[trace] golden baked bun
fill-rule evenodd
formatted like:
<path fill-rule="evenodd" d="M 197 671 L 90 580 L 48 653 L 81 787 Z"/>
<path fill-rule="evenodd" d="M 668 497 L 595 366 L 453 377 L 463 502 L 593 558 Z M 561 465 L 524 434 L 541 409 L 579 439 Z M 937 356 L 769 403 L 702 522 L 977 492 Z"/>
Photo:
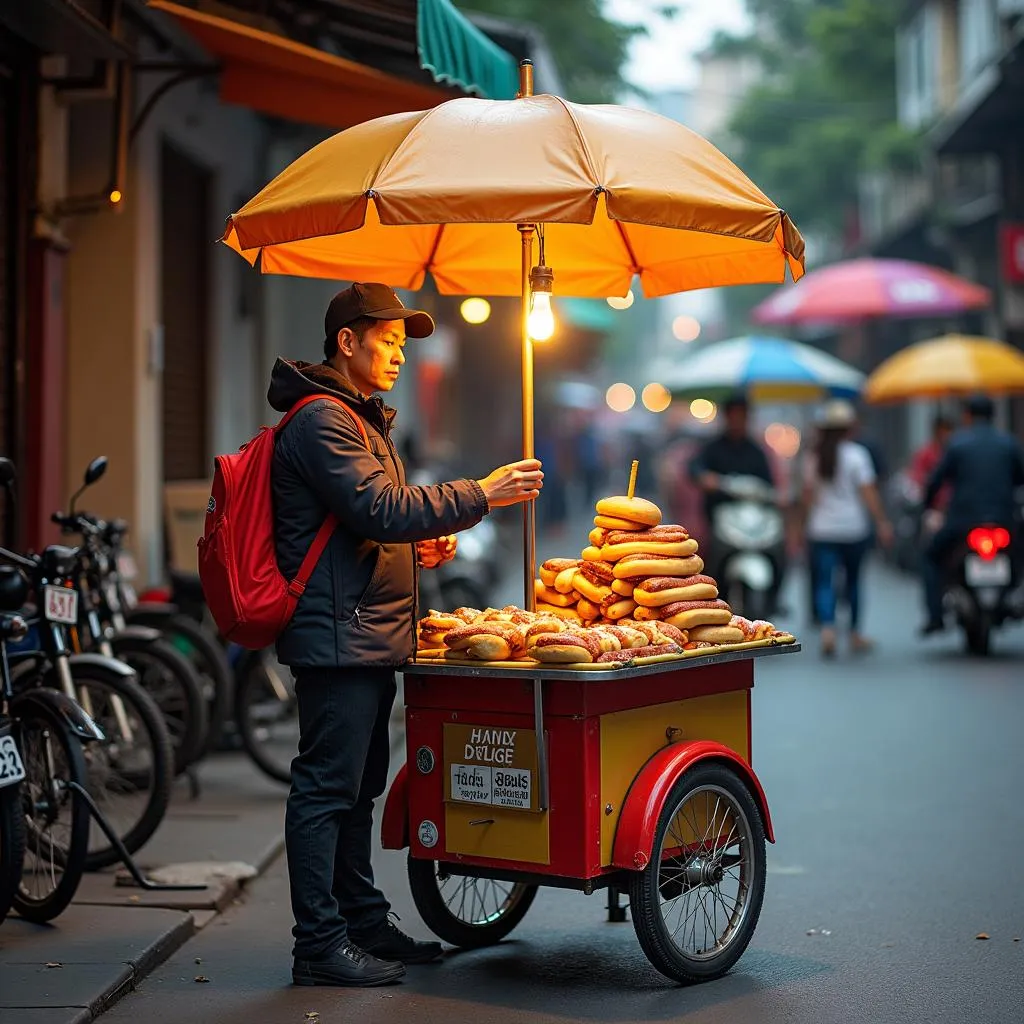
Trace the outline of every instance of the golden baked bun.
<path fill-rule="evenodd" d="M 732 625 L 703 625 L 692 628 L 688 631 L 690 639 L 695 642 L 702 642 L 720 645 L 740 643 L 747 639 L 742 629 Z"/>
<path fill-rule="evenodd" d="M 659 507 L 654 503 L 642 498 L 620 495 L 603 498 L 596 503 L 596 511 L 599 516 L 606 516 L 649 527 L 660 525 L 662 518 L 662 513 Z"/>
<path fill-rule="evenodd" d="M 594 519 L 595 527 L 603 529 L 607 531 L 630 531 L 641 530 L 646 528 L 645 524 L 610 516 L 597 515 Z"/>

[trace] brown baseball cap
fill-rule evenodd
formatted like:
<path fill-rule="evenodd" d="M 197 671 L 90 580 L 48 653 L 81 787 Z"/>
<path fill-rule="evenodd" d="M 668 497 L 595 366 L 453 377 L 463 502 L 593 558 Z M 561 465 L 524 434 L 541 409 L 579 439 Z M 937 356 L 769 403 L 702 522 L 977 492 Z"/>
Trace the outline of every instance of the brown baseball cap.
<path fill-rule="evenodd" d="M 424 339 L 434 331 L 434 322 L 427 312 L 406 308 L 392 288 L 382 283 L 354 283 L 335 295 L 328 307 L 325 317 L 325 340 L 334 341 L 339 331 L 359 318 L 366 317 L 382 321 L 405 320 L 407 337 Z"/>

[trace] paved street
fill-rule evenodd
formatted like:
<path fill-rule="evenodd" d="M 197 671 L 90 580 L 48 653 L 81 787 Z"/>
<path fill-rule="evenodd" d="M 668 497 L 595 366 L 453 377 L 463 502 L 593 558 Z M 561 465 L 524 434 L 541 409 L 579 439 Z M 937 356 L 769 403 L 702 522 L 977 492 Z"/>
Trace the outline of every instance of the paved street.
<path fill-rule="evenodd" d="M 405 984 L 384 990 L 354 991 L 294 989 L 289 986 L 289 914 L 283 860 L 250 887 L 246 900 L 217 919 L 102 1018 L 106 1022 L 254 1024 L 300 1021 L 312 1010 L 324 1021 L 437 1022 L 685 1021 L 689 1024 L 905 1022 L 1020 1022 L 1024 998 L 1024 930 L 1024 820 L 1018 780 L 1024 775 L 1024 629 L 999 633 L 993 658 L 981 662 L 961 656 L 954 636 L 923 648 L 911 636 L 917 617 L 917 593 L 906 581 L 876 571 L 870 578 L 868 624 L 881 646 L 871 658 L 822 663 L 810 638 L 804 655 L 762 662 L 754 695 L 754 760 L 770 799 L 779 844 L 771 848 L 765 905 L 752 945 L 730 977 L 702 987 L 678 989 L 648 967 L 629 924 L 605 924 L 603 898 L 547 889 L 509 941 L 493 949 L 450 955 L 441 964 L 411 969 Z M 378 873 L 409 931 L 426 935 L 408 896 L 402 855 L 380 854 Z"/>

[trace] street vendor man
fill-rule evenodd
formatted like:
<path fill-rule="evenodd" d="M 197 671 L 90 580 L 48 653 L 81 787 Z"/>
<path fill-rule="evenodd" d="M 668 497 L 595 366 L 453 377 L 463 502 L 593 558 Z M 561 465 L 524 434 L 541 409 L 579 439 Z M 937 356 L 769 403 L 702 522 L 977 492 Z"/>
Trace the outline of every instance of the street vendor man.
<path fill-rule="evenodd" d="M 325 518 L 332 512 L 339 521 L 277 646 L 279 660 L 294 673 L 300 732 L 286 812 L 286 846 L 294 924 L 293 982 L 303 985 L 375 986 L 398 981 L 408 963 L 425 963 L 441 955 L 440 943 L 413 940 L 394 924 L 387 899 L 375 885 L 371 862 L 372 805 L 385 789 L 389 768 L 389 722 L 396 691 L 395 671 L 415 653 L 416 568 L 434 568 L 455 556 L 455 533 L 475 525 L 489 510 L 537 498 L 544 481 L 540 461 L 530 459 L 502 466 L 480 480 L 465 479 L 429 486 L 409 486 L 390 433 L 396 413 L 376 394 L 393 389 L 405 360 L 405 340 L 429 337 L 435 326 L 428 313 L 406 308 L 389 286 L 357 282 L 333 297 L 326 314 L 323 364 L 276 360 L 267 398 L 282 413 L 310 394 L 334 396 L 308 403 L 291 419 L 276 440 L 271 472 L 277 562 L 286 579 L 294 577 Z M 353 413 L 365 428 L 368 446 Z"/>

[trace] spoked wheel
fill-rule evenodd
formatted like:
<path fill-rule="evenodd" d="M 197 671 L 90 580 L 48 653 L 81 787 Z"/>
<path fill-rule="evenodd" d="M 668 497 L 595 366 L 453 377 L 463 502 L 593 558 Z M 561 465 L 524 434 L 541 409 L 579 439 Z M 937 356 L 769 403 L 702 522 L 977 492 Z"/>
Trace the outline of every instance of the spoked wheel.
<path fill-rule="evenodd" d="M 537 885 L 451 875 L 434 862 L 409 856 L 408 861 L 408 875 L 413 899 L 422 919 L 429 929 L 442 940 L 457 947 L 469 949 L 493 945 L 505 938 L 522 920 L 536 896 Z"/>
<path fill-rule="evenodd" d="M 649 866 L 630 877 L 631 914 L 640 944 L 653 966 L 671 979 L 686 983 L 713 979 L 727 972 L 742 955 L 752 936 L 762 905 L 766 873 L 765 838 L 760 811 L 736 772 L 716 764 L 694 767 L 679 780 L 661 812 Z"/>
<path fill-rule="evenodd" d="M 0 923 L 5 919 L 15 897 L 21 876 L 25 849 L 25 820 L 22 802 L 22 783 L 16 783 L 0 788 Z"/>
<path fill-rule="evenodd" d="M 134 680 L 95 666 L 74 665 L 72 669 L 75 692 L 81 705 L 103 731 L 104 741 L 87 743 L 85 754 L 87 766 L 87 789 L 130 853 L 136 852 L 154 833 L 162 821 L 168 807 L 173 779 L 173 751 L 167 727 L 155 702 Z M 94 823 L 91 830 L 87 863 L 88 870 L 96 870 L 119 862 L 119 856 L 98 825 Z"/>
<path fill-rule="evenodd" d="M 19 711 L 21 748 L 26 774 L 21 786 L 23 813 L 25 821 L 25 851 L 19 887 L 14 896 L 13 906 L 22 917 L 34 922 L 47 922 L 60 914 L 73 899 L 84 871 L 89 831 L 89 810 L 82 796 L 70 788 L 70 783 L 85 784 L 86 770 L 81 744 L 56 712 L 45 706 L 35 703 Z"/>
<path fill-rule="evenodd" d="M 291 760 L 297 755 L 299 733 L 298 710 L 293 677 L 289 670 L 279 664 L 270 650 L 261 650 L 244 659 L 239 667 L 235 695 L 235 723 L 244 748 L 257 766 L 271 778 L 289 784 Z"/>
<path fill-rule="evenodd" d="M 172 741 L 175 774 L 179 774 L 206 754 L 208 738 L 208 712 L 206 700 L 198 674 L 190 661 L 164 640 L 150 641 L 131 636 L 114 636 L 112 644 L 115 656 L 135 670 L 140 685 L 153 698 L 163 717 Z"/>

